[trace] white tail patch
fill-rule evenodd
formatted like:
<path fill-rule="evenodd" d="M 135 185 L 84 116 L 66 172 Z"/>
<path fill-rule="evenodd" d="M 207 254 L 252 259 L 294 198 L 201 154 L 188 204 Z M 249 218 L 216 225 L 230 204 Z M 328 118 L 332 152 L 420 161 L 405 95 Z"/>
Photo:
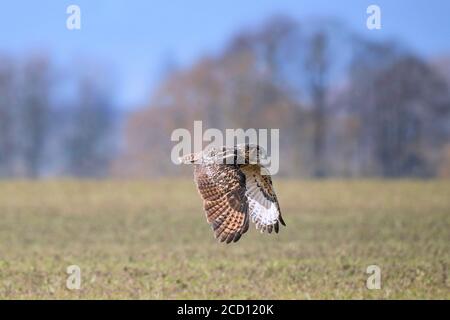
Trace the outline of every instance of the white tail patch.
<path fill-rule="evenodd" d="M 249 205 L 249 212 L 252 222 L 256 224 L 256 228 L 264 232 L 266 228 L 273 225 L 277 223 L 280 214 L 276 204 L 265 197 L 262 191 L 260 185 L 259 187 L 257 181 L 253 176 L 246 175 L 246 195 L 248 199 Z"/>

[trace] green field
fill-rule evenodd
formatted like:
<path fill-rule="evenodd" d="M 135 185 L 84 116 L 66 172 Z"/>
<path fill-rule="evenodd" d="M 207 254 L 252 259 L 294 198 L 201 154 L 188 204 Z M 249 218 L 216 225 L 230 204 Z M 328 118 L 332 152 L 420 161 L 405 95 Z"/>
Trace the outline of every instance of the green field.
<path fill-rule="evenodd" d="M 450 181 L 284 181 L 274 181 L 287 227 L 277 235 L 260 234 L 252 227 L 237 244 L 218 244 L 206 222 L 198 194 L 191 180 L 163 180 L 155 182 L 125 182 L 121 181 L 85 182 L 67 180 L 39 182 L 0 182 L 0 298 L 65 299 L 131 299 L 219 299 L 241 298 L 246 299 L 342 299 L 381 298 L 385 299 L 422 298 L 450 299 L 448 272 L 450 261 Z M 382 290 L 367 290 L 366 285 L 366 267 L 373 264 L 379 265 L 382 272 Z M 81 290 L 66 289 L 66 267 L 76 264 L 81 268 Z"/>

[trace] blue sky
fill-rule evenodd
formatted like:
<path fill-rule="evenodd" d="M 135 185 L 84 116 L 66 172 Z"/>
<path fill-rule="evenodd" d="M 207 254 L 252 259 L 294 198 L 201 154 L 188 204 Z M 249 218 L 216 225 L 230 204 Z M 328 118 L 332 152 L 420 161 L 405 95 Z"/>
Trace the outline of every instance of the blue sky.
<path fill-rule="evenodd" d="M 0 2 L 0 51 L 13 55 L 24 55 L 33 50 L 44 50 L 62 64 L 68 64 L 77 59 L 85 57 L 112 67 L 119 82 L 117 95 L 119 106 L 136 107 L 146 102 L 162 71 L 162 65 L 169 55 L 180 65 L 188 65 L 205 54 L 217 52 L 236 31 L 256 25 L 271 15 L 279 13 L 288 14 L 299 20 L 313 16 L 338 17 L 355 30 L 372 37 L 400 39 L 418 53 L 430 57 L 450 52 L 450 0 L 404 0 L 386 1 L 344 0 L 340 1 L 318 0 L 309 1 L 295 0 L 214 1 L 208 0 L 163 1 L 141 0 L 74 0 L 70 1 L 40 0 L 16 0 Z M 382 29 L 377 31 L 366 30 L 366 7 L 371 4 L 380 5 L 382 12 Z M 77 31 L 66 30 L 66 7 L 71 4 L 78 4 L 81 9 L 82 29 Z"/>

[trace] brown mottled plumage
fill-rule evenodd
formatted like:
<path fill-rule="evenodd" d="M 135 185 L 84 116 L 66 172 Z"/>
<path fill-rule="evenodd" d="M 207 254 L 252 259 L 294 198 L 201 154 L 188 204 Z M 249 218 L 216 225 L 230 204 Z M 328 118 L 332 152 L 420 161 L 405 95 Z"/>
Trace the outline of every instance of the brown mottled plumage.
<path fill-rule="evenodd" d="M 280 207 L 273 187 L 270 175 L 262 175 L 260 170 L 265 170 L 260 161 L 260 157 L 265 155 L 261 147 L 250 145 L 240 145 L 233 148 L 211 148 L 200 153 L 187 155 L 180 160 L 184 163 L 191 163 L 195 164 L 194 177 L 199 192 L 203 200 L 203 205 L 207 219 L 214 231 L 215 236 L 219 241 L 228 243 L 238 241 L 242 235 L 248 230 L 250 219 L 256 224 L 256 228 L 264 232 L 278 232 L 280 223 L 285 225 L 281 215 Z"/>

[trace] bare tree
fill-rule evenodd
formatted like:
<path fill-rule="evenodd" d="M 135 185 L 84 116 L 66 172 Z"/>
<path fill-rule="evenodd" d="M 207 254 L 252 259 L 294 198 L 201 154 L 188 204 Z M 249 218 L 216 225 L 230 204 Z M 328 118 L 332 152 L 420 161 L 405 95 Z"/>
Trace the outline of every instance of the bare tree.
<path fill-rule="evenodd" d="M 64 147 L 66 158 L 66 171 L 68 174 L 82 177 L 102 177 L 108 174 L 110 162 L 113 156 L 113 144 L 114 112 L 108 94 L 93 80 L 84 76 L 79 83 L 79 101 L 71 111 L 71 116 L 69 133 L 64 142 Z"/>
<path fill-rule="evenodd" d="M 50 101 L 50 75 L 49 62 L 47 58 L 43 56 L 34 56 L 24 63 L 23 76 L 20 88 L 21 98 L 19 104 L 19 110 L 18 114 L 20 122 L 19 138 L 24 169 L 24 174 L 29 177 L 34 178 L 38 177 L 42 163 L 41 162 L 45 151 L 46 137 L 50 123 L 49 121 Z"/>
<path fill-rule="evenodd" d="M 327 79 L 329 71 L 330 59 L 328 50 L 329 42 L 327 34 L 320 31 L 313 35 L 310 41 L 308 54 L 305 63 L 305 69 L 307 70 L 308 82 L 307 86 L 311 94 L 313 108 L 312 115 L 313 113 L 314 131 L 312 145 L 313 148 L 314 176 L 321 177 L 325 175 L 325 167 L 324 160 L 325 144 L 327 132 L 326 115 L 326 97 L 328 88 Z"/>
<path fill-rule="evenodd" d="M 4 176 L 9 177 L 13 175 L 13 162 L 16 151 L 16 144 L 14 132 L 14 114 L 15 92 L 15 72 L 12 59 L 5 57 L 0 57 L 0 177 Z"/>
<path fill-rule="evenodd" d="M 376 99 L 377 115 L 374 120 L 377 127 L 375 139 L 375 151 L 382 170 L 382 174 L 386 176 L 403 176 L 407 175 L 428 176 L 435 173 L 430 165 L 430 154 L 437 153 L 443 141 L 439 141 L 442 134 L 438 131 L 442 130 L 442 120 L 450 113 L 450 102 L 448 98 L 449 89 L 446 83 L 432 68 L 419 58 L 412 56 L 404 56 L 378 75 L 376 83 L 377 87 L 377 95 Z"/>
<path fill-rule="evenodd" d="M 339 104 L 341 109 L 352 117 L 356 123 L 354 135 L 356 141 L 351 162 L 353 167 L 351 170 L 357 175 L 365 175 L 367 176 L 379 174 L 379 168 L 378 161 L 375 154 L 375 138 L 378 125 L 374 120 L 377 116 L 376 99 L 378 95 L 378 90 L 376 80 L 380 72 L 384 70 L 394 63 L 398 59 L 405 54 L 403 49 L 394 43 L 386 42 L 373 42 L 358 38 L 353 43 L 353 55 L 348 70 L 348 83 L 344 90 L 340 93 L 340 100 Z"/>

